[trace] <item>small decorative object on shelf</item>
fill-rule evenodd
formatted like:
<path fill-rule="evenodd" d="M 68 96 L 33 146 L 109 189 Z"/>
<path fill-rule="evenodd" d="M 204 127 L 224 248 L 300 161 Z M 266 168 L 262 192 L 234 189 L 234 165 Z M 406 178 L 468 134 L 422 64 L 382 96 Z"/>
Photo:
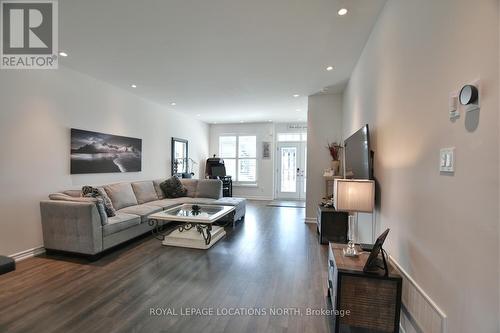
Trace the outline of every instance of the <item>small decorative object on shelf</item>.
<path fill-rule="evenodd" d="M 334 175 L 338 175 L 340 170 L 340 154 L 343 147 L 337 143 L 335 142 L 333 143 L 328 143 L 327 148 L 329 151 L 330 155 L 332 159 L 331 164 L 331 168 L 333 171 Z"/>
<path fill-rule="evenodd" d="M 193 204 L 191 208 L 194 215 L 198 215 L 200 212 L 201 208 L 200 206 L 195 204 L 194 206 Z"/>
<path fill-rule="evenodd" d="M 333 175 L 333 170 L 329 169 L 327 169 L 331 171 L 331 174 L 327 173 L 323 174 L 323 176 L 325 183 L 325 197 L 330 198 L 334 197 L 333 196 L 333 192 L 334 182 L 336 179 L 340 179 L 343 177 L 339 175 L 336 175 L 338 176 Z"/>
<path fill-rule="evenodd" d="M 328 208 L 334 208 L 334 203 L 333 198 L 323 198 L 322 202 L 319 204 L 323 207 Z"/>
<path fill-rule="evenodd" d="M 332 168 L 331 170 L 330 168 L 328 169 L 324 169 L 324 172 L 323 177 L 331 177 L 335 176 Z"/>

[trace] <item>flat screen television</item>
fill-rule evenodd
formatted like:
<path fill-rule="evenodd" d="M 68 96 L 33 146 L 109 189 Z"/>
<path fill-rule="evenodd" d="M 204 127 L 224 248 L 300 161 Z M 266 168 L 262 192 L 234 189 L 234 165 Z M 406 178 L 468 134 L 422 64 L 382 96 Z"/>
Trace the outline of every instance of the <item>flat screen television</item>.
<path fill-rule="evenodd" d="M 345 174 L 345 178 L 356 179 L 373 179 L 371 151 L 370 145 L 369 128 L 367 124 L 344 141 Z"/>

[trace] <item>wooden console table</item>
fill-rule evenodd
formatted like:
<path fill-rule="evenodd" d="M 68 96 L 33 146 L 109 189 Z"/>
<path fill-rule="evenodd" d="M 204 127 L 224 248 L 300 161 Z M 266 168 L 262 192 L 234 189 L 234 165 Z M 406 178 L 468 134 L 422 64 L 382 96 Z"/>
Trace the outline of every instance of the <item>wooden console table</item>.
<path fill-rule="evenodd" d="M 386 277 L 384 270 L 374 273 L 364 273 L 363 268 L 368 257 L 369 253 L 363 252 L 357 257 L 345 257 L 342 252 L 344 244 L 329 243 L 328 273 L 328 293 L 334 310 L 350 311 L 348 315 L 336 315 L 334 319 L 334 332 L 355 332 L 356 327 L 364 332 L 367 328 L 370 332 L 399 332 L 400 313 L 401 307 L 402 278 L 389 262 L 389 273 Z"/>

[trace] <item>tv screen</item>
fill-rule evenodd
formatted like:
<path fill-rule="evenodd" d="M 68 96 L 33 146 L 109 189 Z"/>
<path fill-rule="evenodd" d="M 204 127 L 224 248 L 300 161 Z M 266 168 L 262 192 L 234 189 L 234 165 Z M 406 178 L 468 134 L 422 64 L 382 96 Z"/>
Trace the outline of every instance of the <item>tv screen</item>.
<path fill-rule="evenodd" d="M 366 125 L 360 129 L 344 141 L 345 165 L 345 177 L 352 179 L 372 179 L 371 157 L 370 148 L 369 130 L 368 125 Z"/>

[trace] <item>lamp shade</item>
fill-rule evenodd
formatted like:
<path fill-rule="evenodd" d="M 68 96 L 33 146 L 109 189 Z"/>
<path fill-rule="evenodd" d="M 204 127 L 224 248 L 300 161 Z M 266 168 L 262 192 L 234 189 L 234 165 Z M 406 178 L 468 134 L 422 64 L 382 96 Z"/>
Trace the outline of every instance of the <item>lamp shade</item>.
<path fill-rule="evenodd" d="M 375 184 L 373 180 L 336 179 L 334 185 L 334 201 L 335 209 L 340 211 L 355 212 L 362 212 L 369 213 L 373 212 L 374 208 Z"/>

